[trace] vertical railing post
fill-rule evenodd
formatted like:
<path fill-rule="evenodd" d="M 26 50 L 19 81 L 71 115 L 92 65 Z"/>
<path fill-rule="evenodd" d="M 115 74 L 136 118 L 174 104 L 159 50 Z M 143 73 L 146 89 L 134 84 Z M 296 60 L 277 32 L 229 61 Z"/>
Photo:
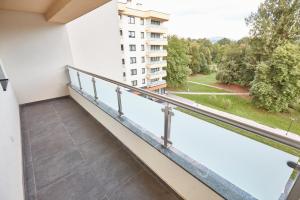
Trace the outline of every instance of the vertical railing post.
<path fill-rule="evenodd" d="M 80 76 L 79 72 L 77 70 L 77 74 L 79 86 L 80 91 L 82 92 L 82 87 L 81 83 Z"/>
<path fill-rule="evenodd" d="M 92 77 L 93 88 L 94 92 L 94 98 L 97 103 L 98 97 L 96 87 L 96 81 L 94 77 Z"/>
<path fill-rule="evenodd" d="M 68 85 L 72 85 L 72 81 L 70 75 L 70 70 L 68 66 L 66 66 L 66 72 L 68 81 Z"/>
<path fill-rule="evenodd" d="M 174 114 L 171 107 L 170 106 L 168 102 L 165 107 L 165 108 L 162 109 L 163 113 L 164 111 L 164 136 L 160 137 L 163 139 L 164 143 L 164 147 L 167 148 L 173 143 L 170 140 L 171 124 L 171 118 Z"/>
<path fill-rule="evenodd" d="M 289 200 L 299 200 L 300 198 L 300 165 L 296 163 L 288 161 L 290 162 L 287 163 L 289 167 L 293 168 L 297 173 L 294 183 L 286 199 Z"/>
<path fill-rule="evenodd" d="M 118 106 L 118 110 L 119 116 L 122 116 L 124 114 L 122 110 L 122 106 L 121 95 L 122 94 L 121 89 L 118 85 L 116 89 L 117 94 Z"/>

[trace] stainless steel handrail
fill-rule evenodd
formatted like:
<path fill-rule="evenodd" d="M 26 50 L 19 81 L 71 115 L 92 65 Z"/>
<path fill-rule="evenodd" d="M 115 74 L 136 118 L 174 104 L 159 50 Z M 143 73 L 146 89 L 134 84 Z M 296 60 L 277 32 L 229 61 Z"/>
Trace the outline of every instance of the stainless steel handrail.
<path fill-rule="evenodd" d="M 251 132 L 261 136 L 266 137 L 273 140 L 287 145 L 295 148 L 300 149 L 300 141 L 294 139 L 283 135 L 279 135 L 267 129 L 261 127 L 257 127 L 247 123 L 225 116 L 221 115 L 218 113 L 211 110 L 207 110 L 190 105 L 172 98 L 167 97 L 156 93 L 139 88 L 134 87 L 121 82 L 110 79 L 81 69 L 70 66 L 67 67 L 86 74 L 91 76 L 123 87 L 142 94 L 147 95 L 153 98 L 158 99 L 162 101 L 194 112 L 208 117 L 231 125 Z"/>

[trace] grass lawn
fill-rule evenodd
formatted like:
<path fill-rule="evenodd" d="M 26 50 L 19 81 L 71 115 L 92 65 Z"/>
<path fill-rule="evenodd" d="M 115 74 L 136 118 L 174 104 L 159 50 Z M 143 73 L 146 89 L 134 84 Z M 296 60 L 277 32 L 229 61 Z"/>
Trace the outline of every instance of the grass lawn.
<path fill-rule="evenodd" d="M 215 77 L 216 75 L 216 73 L 212 73 L 208 75 L 204 75 L 200 74 L 190 76 L 188 80 L 191 81 L 207 84 L 213 84 L 217 82 Z"/>
<path fill-rule="evenodd" d="M 266 110 L 259 109 L 252 105 L 251 100 L 245 99 L 238 96 L 228 96 L 206 95 L 194 95 L 178 94 L 178 96 L 189 99 L 203 105 L 240 116 L 274 128 L 279 128 L 285 130 L 287 130 L 289 126 L 291 121 L 291 117 L 297 119 L 293 124 L 290 129 L 290 131 L 300 135 L 300 112 L 296 111 L 297 110 L 290 109 L 290 113 L 273 113 L 265 111 Z"/>
<path fill-rule="evenodd" d="M 189 83 L 188 81 L 187 86 L 179 88 L 169 88 L 170 91 L 180 91 L 189 92 L 187 91 L 192 92 L 210 92 L 214 93 L 225 92 L 229 92 L 221 89 L 213 88 L 208 86 L 195 84 L 193 83 Z"/>

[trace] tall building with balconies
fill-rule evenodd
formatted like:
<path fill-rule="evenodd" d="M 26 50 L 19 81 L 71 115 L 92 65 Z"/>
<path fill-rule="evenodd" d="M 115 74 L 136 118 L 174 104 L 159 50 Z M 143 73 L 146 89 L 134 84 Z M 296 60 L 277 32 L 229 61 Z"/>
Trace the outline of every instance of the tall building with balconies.
<path fill-rule="evenodd" d="M 166 47 L 167 43 L 167 29 L 164 24 L 169 20 L 169 14 L 162 13 L 157 11 L 147 10 L 143 9 L 141 5 L 136 2 L 131 0 L 127 0 L 127 3 L 118 3 L 118 8 L 120 29 L 121 45 L 124 82 L 130 85 L 142 88 L 162 94 L 165 94 L 166 82 L 163 78 L 167 76 L 166 69 L 167 63 L 166 59 L 167 55 Z"/>

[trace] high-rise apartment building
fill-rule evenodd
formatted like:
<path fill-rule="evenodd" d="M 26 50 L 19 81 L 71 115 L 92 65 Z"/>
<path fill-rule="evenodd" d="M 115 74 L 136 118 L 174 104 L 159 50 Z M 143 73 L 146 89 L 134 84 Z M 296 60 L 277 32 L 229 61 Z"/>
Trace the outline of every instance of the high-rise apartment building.
<path fill-rule="evenodd" d="M 132 0 L 127 0 L 127 3 L 118 3 L 119 20 L 120 28 L 121 45 L 124 83 L 125 82 L 130 85 L 139 87 L 159 93 L 165 94 L 166 82 L 163 78 L 167 76 L 166 69 L 167 63 L 166 59 L 167 55 L 166 47 L 167 43 L 167 29 L 164 24 L 165 22 L 169 20 L 169 15 L 167 14 L 155 11 L 142 9 L 141 5 Z"/>

